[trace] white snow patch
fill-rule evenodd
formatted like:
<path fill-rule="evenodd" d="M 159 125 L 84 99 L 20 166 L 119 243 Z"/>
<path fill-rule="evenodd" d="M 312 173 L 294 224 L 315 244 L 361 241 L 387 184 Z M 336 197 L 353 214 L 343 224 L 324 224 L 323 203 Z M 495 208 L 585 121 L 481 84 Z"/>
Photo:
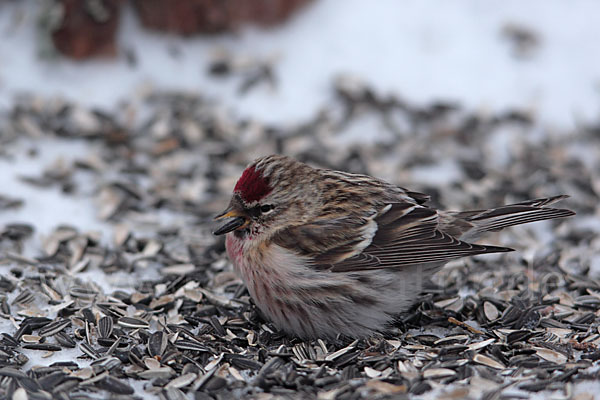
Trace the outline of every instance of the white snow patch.
<path fill-rule="evenodd" d="M 460 168 L 454 160 L 449 159 L 445 159 L 428 166 L 420 166 L 416 167 L 411 170 L 412 180 L 421 184 L 442 185 L 459 180 L 463 176 Z"/>
<path fill-rule="evenodd" d="M 475 0 L 448 2 L 413 0 L 400 3 L 394 0 L 382 0 L 375 2 L 322 0 L 314 2 L 283 26 L 270 29 L 247 28 L 238 33 L 183 38 L 153 33 L 143 29 L 131 10 L 126 7 L 118 35 L 120 51 L 118 59 L 77 62 L 59 58 L 51 61 L 39 60 L 39 38 L 34 22 L 37 17 L 37 2 L 29 0 L 1 5 L 0 24 L 3 39 L 0 43 L 0 105 L 8 105 L 12 94 L 27 91 L 49 96 L 60 95 L 88 105 L 112 107 L 121 99 L 142 93 L 151 86 L 199 93 L 218 98 L 241 114 L 269 122 L 293 123 L 311 116 L 328 98 L 331 79 L 343 72 L 363 77 L 382 92 L 398 94 L 413 101 L 426 103 L 439 98 L 459 101 L 469 108 L 492 112 L 517 107 L 532 111 L 543 123 L 573 128 L 580 120 L 597 117 L 599 108 L 600 56 L 593 38 L 600 36 L 600 27 L 590 15 L 600 14 L 600 3 L 590 0 L 559 1 L 533 0 L 525 3 L 515 0 L 500 2 L 493 7 Z M 214 79 L 206 74 L 207 65 L 218 49 L 252 58 L 273 59 L 278 82 L 276 91 L 262 86 L 243 96 L 238 93 L 239 82 L 234 79 Z M 507 23 L 517 23 L 538 33 L 541 45 L 530 59 L 516 59 L 501 31 Z M 125 54 L 129 48 L 135 52 L 137 65 L 129 66 Z"/>
<path fill-rule="evenodd" d="M 8 223 L 20 222 L 32 224 L 36 230 L 36 234 L 48 234 L 59 224 L 70 224 L 83 232 L 96 231 L 101 232 L 104 239 L 108 238 L 111 232 L 110 226 L 98 219 L 96 206 L 92 200 L 92 193 L 85 193 L 86 187 L 85 182 L 78 182 L 78 190 L 82 189 L 83 193 L 65 195 L 58 187 L 40 188 L 19 179 L 24 176 L 39 177 L 44 168 L 52 165 L 57 162 L 71 163 L 75 158 L 83 158 L 94 150 L 92 146 L 88 143 L 71 140 L 65 140 L 48 138 L 34 141 L 28 140 L 23 140 L 11 145 L 11 155 L 10 159 L 0 158 L 0 194 L 23 199 L 25 204 L 17 209 L 0 211 L 0 227 Z M 32 149 L 37 149 L 37 156 L 32 156 L 27 153 Z"/>

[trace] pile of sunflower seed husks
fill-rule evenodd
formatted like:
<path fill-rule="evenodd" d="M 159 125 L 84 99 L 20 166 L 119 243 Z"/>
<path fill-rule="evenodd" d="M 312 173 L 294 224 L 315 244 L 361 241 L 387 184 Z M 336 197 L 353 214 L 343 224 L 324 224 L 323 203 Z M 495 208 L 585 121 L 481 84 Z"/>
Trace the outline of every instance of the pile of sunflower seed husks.
<path fill-rule="evenodd" d="M 0 118 L 0 159 L 10 162 L 16 148 L 27 148 L 27 158 L 40 159 L 53 144 L 72 144 L 85 151 L 38 165 L 39 171 L 20 174 L 19 181 L 40 191 L 55 191 L 78 202 L 91 202 L 110 235 L 73 223 L 67 209 L 61 224 L 43 232 L 33 224 L 16 221 L 0 226 L 0 397 L 12 399 L 100 399 L 158 398 L 162 399 L 293 398 L 345 399 L 376 398 L 523 398 L 590 399 L 599 378 L 600 340 L 600 124 L 583 126 L 573 132 L 555 132 L 540 126 L 532 115 L 515 109 L 492 115 L 471 112 L 449 101 L 417 106 L 392 96 L 383 96 L 357 80 L 336 80 L 331 100 L 309 120 L 284 127 L 232 116 L 217 103 L 196 95 L 154 92 L 141 102 L 125 103 L 114 111 L 88 109 L 59 100 L 22 96 Z M 283 153 L 315 165 L 370 174 L 432 195 L 432 205 L 449 209 L 474 209 L 565 193 L 572 196 L 561 205 L 577 211 L 577 217 L 514 228 L 489 237 L 486 243 L 515 247 L 516 253 L 469 258 L 452 263 L 436 275 L 415 306 L 384 334 L 363 341 L 339 336 L 335 341 L 303 341 L 283 335 L 261 317 L 225 255 L 223 238 L 211 236 L 212 216 L 226 206 L 233 185 L 246 164 L 259 155 Z M 0 213 L 6 215 L 27 206 L 31 200 L 5 187 L 0 188 Z"/>

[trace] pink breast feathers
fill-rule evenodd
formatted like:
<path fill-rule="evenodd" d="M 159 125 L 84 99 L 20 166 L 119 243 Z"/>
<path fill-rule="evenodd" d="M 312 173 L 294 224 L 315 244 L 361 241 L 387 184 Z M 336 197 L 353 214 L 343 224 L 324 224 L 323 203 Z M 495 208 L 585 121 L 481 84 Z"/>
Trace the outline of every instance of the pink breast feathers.
<path fill-rule="evenodd" d="M 243 241 L 237 238 L 233 235 L 226 235 L 226 249 L 229 257 L 236 267 L 236 268 L 243 263 Z"/>
<path fill-rule="evenodd" d="M 269 185 L 269 181 L 261 175 L 260 171 L 257 171 L 254 166 L 252 166 L 245 169 L 242 175 L 237 182 L 234 189 L 234 193 L 239 193 L 242 198 L 246 203 L 250 203 L 259 200 L 271 192 L 272 188 Z"/>

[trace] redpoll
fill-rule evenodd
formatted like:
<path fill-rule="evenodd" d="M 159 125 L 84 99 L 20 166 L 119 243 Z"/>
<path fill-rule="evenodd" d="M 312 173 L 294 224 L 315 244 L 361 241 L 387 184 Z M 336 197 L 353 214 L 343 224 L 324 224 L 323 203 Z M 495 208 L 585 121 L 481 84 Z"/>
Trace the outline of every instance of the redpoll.
<path fill-rule="evenodd" d="M 228 207 L 217 219 L 227 218 L 226 222 L 215 231 L 216 235 L 226 234 L 227 253 L 257 306 L 276 326 L 289 334 L 305 338 L 333 337 L 340 333 L 352 337 L 363 337 L 385 330 L 398 314 L 407 310 L 421 291 L 423 282 L 449 261 L 471 255 L 513 251 L 509 248 L 474 244 L 465 241 L 478 237 L 480 233 L 499 230 L 508 226 L 548 219 L 571 216 L 573 211 L 546 207 L 568 196 L 558 196 L 508 205 L 493 209 L 461 212 L 447 212 L 435 210 L 424 205 L 430 196 L 402 188 L 373 177 L 325 169 L 317 169 L 287 157 L 274 155 L 258 159 L 248 166 L 238 180 Z"/>

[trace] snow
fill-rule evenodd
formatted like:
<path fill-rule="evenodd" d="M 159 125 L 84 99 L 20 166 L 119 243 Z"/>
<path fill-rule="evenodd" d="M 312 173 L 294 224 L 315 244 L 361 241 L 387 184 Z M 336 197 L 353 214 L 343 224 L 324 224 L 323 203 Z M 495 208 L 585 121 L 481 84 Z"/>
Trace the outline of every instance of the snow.
<path fill-rule="evenodd" d="M 304 9 L 286 25 L 271 29 L 247 28 L 236 34 L 182 38 L 144 31 L 130 9 L 126 9 L 119 34 L 120 52 L 118 59 L 78 63 L 60 58 L 39 63 L 40 40 L 32 22 L 38 17 L 32 10 L 32 0 L 3 5 L 0 22 L 3 39 L 0 43 L 0 105 L 6 106 L 15 93 L 34 90 L 39 94 L 63 96 L 89 105 L 111 108 L 121 99 L 142 93 L 150 87 L 169 88 L 197 92 L 218 99 L 241 115 L 251 115 L 267 122 L 292 123 L 306 118 L 328 99 L 331 79 L 341 73 L 350 73 L 364 78 L 383 92 L 395 93 L 414 102 L 426 103 L 436 99 L 456 100 L 470 108 L 490 111 L 521 108 L 534 112 L 544 124 L 571 128 L 598 115 L 598 86 L 600 82 L 600 53 L 596 39 L 600 33 L 600 26 L 589 16 L 598 14 L 599 3 L 591 0 L 564 2 L 556 0 L 507 1 L 491 4 L 474 0 L 450 2 L 381 0 L 376 2 L 320 0 Z M 206 74 L 207 64 L 219 50 L 252 58 L 273 60 L 279 84 L 275 91 L 263 86 L 241 97 L 234 79 L 214 80 Z M 509 42 L 502 37 L 502 29 L 509 23 L 521 25 L 538 34 L 540 44 L 530 58 L 515 58 Z M 129 65 L 125 55 L 127 49 L 136 54 L 137 66 Z"/>
<path fill-rule="evenodd" d="M 456 162 L 452 160 L 446 159 L 433 165 L 423 166 L 413 168 L 412 173 L 412 178 L 416 181 L 422 182 L 423 184 L 436 185 L 441 185 L 456 181 L 462 176 L 462 174 Z"/>
<path fill-rule="evenodd" d="M 11 147 L 11 159 L 0 158 L 0 188 L 2 193 L 12 197 L 27 199 L 23 207 L 7 212 L 0 212 L 0 226 L 10 223 L 17 222 L 29 223 L 36 227 L 38 233 L 48 233 L 58 225 L 63 224 L 71 225 L 84 232 L 91 231 L 98 231 L 102 233 L 104 238 L 109 238 L 110 228 L 96 217 L 97 211 L 94 203 L 90 201 L 90 196 L 85 194 L 70 196 L 65 196 L 58 187 L 40 188 L 24 182 L 19 178 L 29 176 L 36 177 L 40 175 L 45 167 L 56 163 L 67 162 L 80 158 L 92 151 L 89 145 L 83 142 L 60 140 L 41 139 L 34 142 L 27 140 L 23 140 Z M 38 154 L 34 157 L 28 154 L 31 149 L 37 149 Z"/>

